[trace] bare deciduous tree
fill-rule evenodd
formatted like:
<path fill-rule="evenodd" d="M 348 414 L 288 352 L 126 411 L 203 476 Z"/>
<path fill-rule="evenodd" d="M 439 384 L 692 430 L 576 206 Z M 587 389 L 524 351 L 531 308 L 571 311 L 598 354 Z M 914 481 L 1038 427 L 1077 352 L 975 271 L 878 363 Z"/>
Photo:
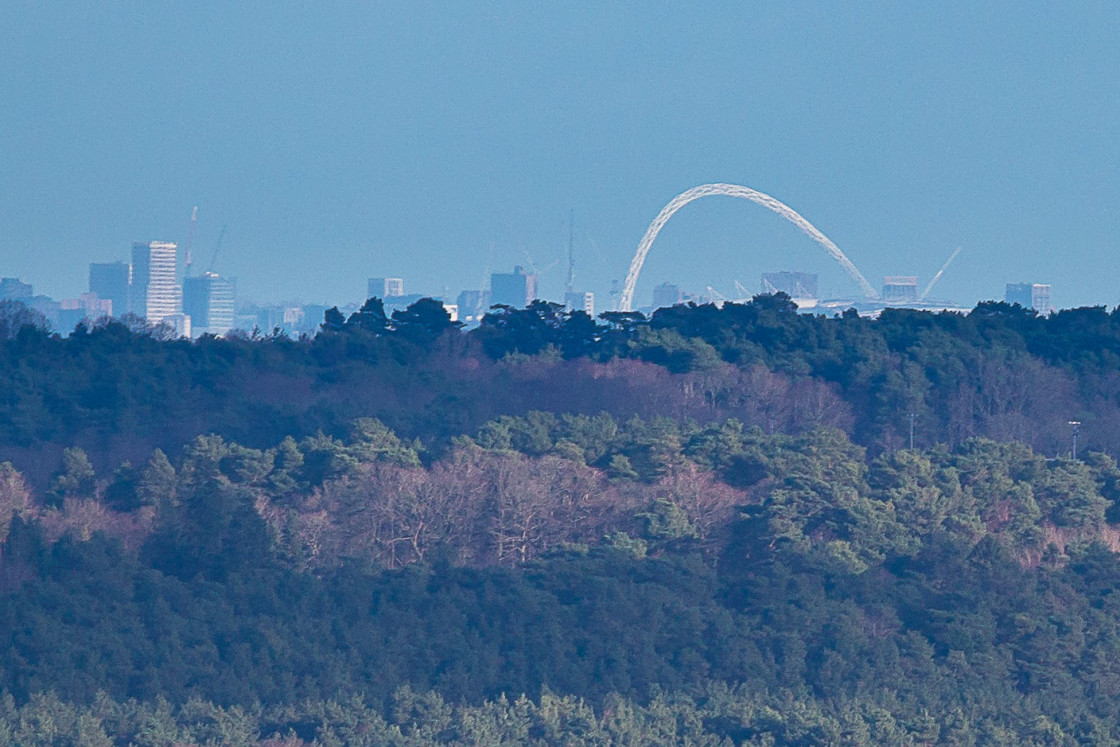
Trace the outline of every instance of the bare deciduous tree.
<path fill-rule="evenodd" d="M 0 543 L 6 539 L 12 518 L 16 515 L 27 516 L 31 510 L 31 494 L 22 475 L 9 462 L 2 462 L 0 466 Z"/>

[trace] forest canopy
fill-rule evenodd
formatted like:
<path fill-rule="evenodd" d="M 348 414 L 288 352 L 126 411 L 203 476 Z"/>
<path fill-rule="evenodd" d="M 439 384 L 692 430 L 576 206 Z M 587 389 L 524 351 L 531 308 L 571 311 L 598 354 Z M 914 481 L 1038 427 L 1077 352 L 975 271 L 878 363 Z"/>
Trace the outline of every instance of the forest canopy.
<path fill-rule="evenodd" d="M 590 317 L 539 301 L 526 309 L 495 308 L 476 330 L 462 331 L 432 301 L 388 316 L 374 298 L 348 319 L 333 309 L 313 339 L 266 335 L 177 341 L 136 323 L 95 324 L 61 338 L 9 304 L 0 331 L 0 634 L 0 742 L 56 744 L 346 744 L 589 743 L 797 744 L 914 742 L 1071 744 L 1120 740 L 1119 505 L 1118 438 L 1120 317 L 1103 309 L 1076 309 L 1044 317 L 1007 304 L 982 304 L 967 315 L 888 310 L 877 319 L 801 315 L 782 295 L 749 302 Z M 1081 421 L 1075 458 L 1069 420 Z"/>

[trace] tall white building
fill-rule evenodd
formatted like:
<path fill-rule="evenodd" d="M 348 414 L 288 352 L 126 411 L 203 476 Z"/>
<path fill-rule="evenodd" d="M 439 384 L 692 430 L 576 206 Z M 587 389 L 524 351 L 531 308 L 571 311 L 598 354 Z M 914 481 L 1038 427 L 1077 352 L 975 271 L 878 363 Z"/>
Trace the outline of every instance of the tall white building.
<path fill-rule="evenodd" d="M 152 241 L 147 243 L 141 242 L 134 243 L 132 249 L 132 275 L 130 293 L 132 312 L 154 324 L 161 322 L 167 317 L 181 312 L 181 289 L 177 281 L 177 243 Z"/>

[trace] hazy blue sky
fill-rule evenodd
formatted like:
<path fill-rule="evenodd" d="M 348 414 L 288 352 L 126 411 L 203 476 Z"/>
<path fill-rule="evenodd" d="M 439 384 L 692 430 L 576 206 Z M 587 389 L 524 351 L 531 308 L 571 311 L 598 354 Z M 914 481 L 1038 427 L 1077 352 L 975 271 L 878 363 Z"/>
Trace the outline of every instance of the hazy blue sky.
<path fill-rule="evenodd" d="M 4 2 L 0 3 L 0 275 L 17 275 L 57 298 L 85 291 L 88 262 L 127 258 L 132 240 L 167 239 L 186 244 L 191 207 L 198 205 L 195 262 L 207 265 L 222 227 L 228 226 L 216 270 L 239 278 L 242 297 L 344 303 L 362 298 L 369 275 L 404 276 L 407 290 L 438 294 L 482 285 L 485 273 L 531 262 L 541 269 L 544 294 L 556 297 L 564 284 L 569 210 L 574 210 L 578 285 L 597 291 L 602 309 L 610 279 L 621 278 L 648 223 L 674 194 L 710 180 L 742 183 L 786 201 L 836 242 L 877 286 L 884 274 L 916 274 L 926 281 L 957 245 L 965 248 L 935 293 L 965 303 L 1003 295 L 1004 282 L 1027 280 L 1054 284 L 1054 302 L 1063 306 L 1120 303 L 1120 3 L 837 2 L 631 3 L 295 2 Z M 745 201 L 711 197 L 679 212 L 653 247 L 636 300 L 645 305 L 654 283 L 673 278 L 689 289 L 734 292 L 734 279 L 755 290 L 762 271 L 798 269 L 820 272 L 822 291 L 848 296 L 855 288 L 817 246 L 779 218 Z"/>

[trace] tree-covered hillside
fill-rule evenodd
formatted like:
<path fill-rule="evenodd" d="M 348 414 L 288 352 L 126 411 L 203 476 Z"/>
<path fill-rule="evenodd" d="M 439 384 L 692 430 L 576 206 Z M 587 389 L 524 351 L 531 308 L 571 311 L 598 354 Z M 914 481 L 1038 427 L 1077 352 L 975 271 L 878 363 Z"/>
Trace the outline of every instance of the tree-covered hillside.
<path fill-rule="evenodd" d="M 387 319 L 374 300 L 349 320 L 332 313 L 315 339 L 163 340 L 157 331 L 113 323 L 59 338 L 31 325 L 9 325 L 0 352 L 6 386 L 0 404 L 0 615 L 0 741 L 21 744 L 801 744 L 870 743 L 1061 744 L 1117 742 L 1120 722 L 1120 469 L 1109 454 L 1114 314 L 1083 309 L 1043 319 L 1004 304 L 983 305 L 967 317 L 891 311 L 879 319 L 801 317 L 778 295 L 747 304 L 662 310 L 651 319 L 608 313 L 601 324 L 543 303 L 524 310 L 499 309 L 468 334 L 426 304 Z M 1067 449 L 1073 415 L 1084 421 L 1077 460 Z M 906 444 L 910 413 L 915 415 L 915 449 Z"/>

